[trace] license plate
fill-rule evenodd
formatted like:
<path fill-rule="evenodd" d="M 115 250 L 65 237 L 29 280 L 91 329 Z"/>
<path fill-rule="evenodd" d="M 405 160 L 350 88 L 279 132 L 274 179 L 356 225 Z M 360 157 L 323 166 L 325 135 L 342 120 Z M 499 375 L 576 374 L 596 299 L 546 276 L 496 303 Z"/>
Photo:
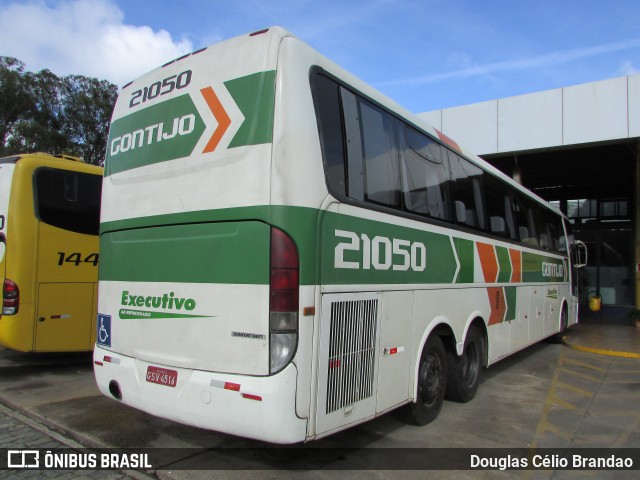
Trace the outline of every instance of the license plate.
<path fill-rule="evenodd" d="M 152 366 L 148 366 L 146 376 L 146 381 L 148 382 L 166 386 L 171 387 L 176 387 L 178 372 L 174 370 Z"/>

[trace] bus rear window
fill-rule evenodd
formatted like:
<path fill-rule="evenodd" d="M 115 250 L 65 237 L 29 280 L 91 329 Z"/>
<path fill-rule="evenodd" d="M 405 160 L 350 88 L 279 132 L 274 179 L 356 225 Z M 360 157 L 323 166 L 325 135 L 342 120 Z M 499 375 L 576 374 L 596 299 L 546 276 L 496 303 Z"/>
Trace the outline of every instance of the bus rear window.
<path fill-rule="evenodd" d="M 98 235 L 102 177 L 97 175 L 69 171 L 49 168 L 41 168 L 36 171 L 34 178 L 34 202 L 36 215 L 39 220 L 55 227 L 78 233 L 93 235 Z"/>

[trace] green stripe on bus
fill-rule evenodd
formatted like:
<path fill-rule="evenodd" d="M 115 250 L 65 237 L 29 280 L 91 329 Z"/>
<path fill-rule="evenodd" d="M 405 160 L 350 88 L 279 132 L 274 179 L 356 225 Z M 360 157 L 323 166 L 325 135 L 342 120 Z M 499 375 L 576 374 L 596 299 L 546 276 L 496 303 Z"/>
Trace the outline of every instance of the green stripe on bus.
<path fill-rule="evenodd" d="M 128 233 L 153 227 L 158 232 L 167 227 L 196 224 L 204 225 L 213 223 L 230 225 L 255 222 L 264 226 L 266 233 L 271 225 L 280 228 L 293 238 L 299 251 L 300 261 L 300 285 L 315 285 L 319 283 L 317 264 L 320 256 L 316 253 L 320 210 L 302 207 L 276 206 L 253 206 L 224 209 L 198 211 L 143 217 L 101 223 L 101 268 L 99 274 L 101 280 L 121 280 L 128 274 L 121 272 L 133 270 L 128 263 L 128 258 L 134 254 L 119 255 L 106 240 L 114 234 Z M 243 269 L 234 268 L 232 264 L 215 272 L 197 274 L 198 278 L 208 277 L 210 282 L 215 274 L 215 281 L 221 283 L 268 284 L 268 277 L 254 274 L 255 267 L 249 264 Z M 264 261 L 264 257 L 254 259 L 254 255 L 265 254 L 268 262 L 269 235 L 260 238 L 254 237 L 255 246 L 247 245 L 226 244 L 223 248 L 229 248 L 231 253 L 235 252 L 241 256 L 245 254 L 241 249 L 250 248 L 249 257 L 255 262 Z M 174 262 L 176 270 L 184 270 L 178 258 L 168 258 L 163 254 L 163 260 Z M 152 270 L 148 275 L 148 281 L 154 281 Z M 167 278 L 169 267 L 165 267 L 163 278 Z M 142 275 L 132 271 L 131 275 Z M 139 268 L 145 268 L 140 261 Z M 212 247 L 204 244 L 204 249 Z"/>
<path fill-rule="evenodd" d="M 495 250 L 496 250 L 497 259 L 499 267 L 498 283 L 506 283 L 510 282 L 511 278 L 512 268 L 508 250 L 507 248 L 496 246 Z"/>
<path fill-rule="evenodd" d="M 458 238 L 452 242 L 450 236 L 306 207 L 263 205 L 162 215 L 101 223 L 101 280 L 212 282 L 217 283 L 268 284 L 269 228 L 273 226 L 281 229 L 293 238 L 300 253 L 300 285 L 427 284 L 472 284 L 474 280 L 474 241 Z M 522 252 L 522 282 L 563 281 L 567 269 L 562 259 L 526 252 Z M 496 247 L 500 270 L 498 283 L 509 283 L 512 269 L 506 247 Z M 240 241 L 231 235 L 225 238 L 223 231 L 251 223 Z M 336 265 L 336 253 L 341 254 L 342 268 Z M 456 255 L 461 265 L 456 279 Z M 173 233 L 174 240 L 161 239 Z M 215 232 L 222 234 L 212 241 Z M 215 223 L 217 228 L 206 227 Z"/>
<path fill-rule="evenodd" d="M 555 258 L 543 255 L 540 255 L 527 252 L 523 252 L 522 257 L 522 262 L 523 266 L 522 277 L 523 282 L 561 282 L 565 281 L 565 273 L 566 269 L 563 259 Z"/>
<path fill-rule="evenodd" d="M 510 321 L 516 319 L 517 305 L 517 287 L 514 286 L 504 287 L 507 306 L 507 309 L 505 317 L 505 321 Z"/>
<path fill-rule="evenodd" d="M 382 284 L 449 284 L 454 283 L 457 263 L 450 236 L 350 216 L 328 213 L 324 217 L 322 232 L 322 267 L 321 278 L 322 284 L 343 285 Z"/>
<path fill-rule="evenodd" d="M 457 283 L 474 283 L 474 241 L 463 239 L 457 239 L 455 243 L 456 245 L 457 254 L 460 264 L 460 269 L 457 280 L 456 278 Z"/>
<path fill-rule="evenodd" d="M 195 104 L 191 95 L 199 96 L 200 92 L 194 91 L 145 108 L 116 120 L 111 124 L 105 166 L 105 176 L 148 165 L 186 157 L 192 154 L 196 145 L 205 131 L 206 127 L 202 117 Z M 226 88 L 244 117 L 228 148 L 268 143 L 272 141 L 275 101 L 275 71 L 264 71 L 224 82 Z"/>
<path fill-rule="evenodd" d="M 105 176 L 148 165 L 189 156 L 205 130 L 205 125 L 190 95 L 185 94 L 141 110 L 114 121 L 110 128 L 105 167 Z"/>
<path fill-rule="evenodd" d="M 99 280 L 143 282 L 260 284 L 267 285 L 269 281 L 269 247 L 270 229 L 264 222 L 248 222 L 189 224 L 135 229 L 110 233 L 101 236 L 100 248 L 102 259 L 99 274 Z"/>
<path fill-rule="evenodd" d="M 242 124 L 229 144 L 229 148 L 248 145 L 254 145 L 266 143 L 271 143 L 272 139 L 275 98 L 275 71 L 266 71 L 228 81 L 223 83 L 246 119 Z"/>

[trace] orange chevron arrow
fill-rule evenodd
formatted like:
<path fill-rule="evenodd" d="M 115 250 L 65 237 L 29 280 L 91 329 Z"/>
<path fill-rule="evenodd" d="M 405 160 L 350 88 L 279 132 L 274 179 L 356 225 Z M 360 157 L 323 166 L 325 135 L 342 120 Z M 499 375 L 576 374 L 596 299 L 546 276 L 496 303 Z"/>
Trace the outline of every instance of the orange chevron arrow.
<path fill-rule="evenodd" d="M 476 242 L 476 246 L 478 253 L 484 277 L 486 283 L 495 283 L 497 280 L 499 268 L 495 252 L 493 245 Z"/>
<path fill-rule="evenodd" d="M 491 287 L 486 289 L 487 291 L 490 307 L 490 317 L 488 323 L 488 325 L 498 324 L 503 322 L 506 314 L 507 308 L 506 301 L 503 288 L 497 287 Z"/>
<path fill-rule="evenodd" d="M 200 90 L 207 104 L 212 112 L 218 123 L 217 127 L 204 149 L 202 153 L 209 153 L 215 150 L 224 134 L 231 124 L 231 120 L 229 116 L 214 91 L 212 87 L 207 87 Z"/>

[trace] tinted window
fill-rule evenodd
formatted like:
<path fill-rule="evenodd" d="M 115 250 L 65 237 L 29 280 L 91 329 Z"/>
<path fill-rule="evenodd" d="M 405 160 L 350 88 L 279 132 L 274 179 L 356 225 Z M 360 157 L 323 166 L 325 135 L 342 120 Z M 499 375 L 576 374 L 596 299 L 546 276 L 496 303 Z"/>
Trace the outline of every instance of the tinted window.
<path fill-rule="evenodd" d="M 451 220 L 451 202 L 449 186 L 450 178 L 446 154 L 440 145 L 430 138 L 408 127 L 404 126 L 401 145 L 401 153 L 403 173 L 403 193 L 406 211 L 444 220 Z"/>
<path fill-rule="evenodd" d="M 34 179 L 36 216 L 43 222 L 56 227 L 83 234 L 98 235 L 99 228 L 100 201 L 102 176 L 48 168 L 41 168 L 36 171 Z"/>
<path fill-rule="evenodd" d="M 547 250 L 555 250 L 554 245 L 555 241 L 551 234 L 549 220 L 545 210 L 537 206 L 535 207 L 536 214 L 538 238 L 538 243 L 540 248 Z"/>
<path fill-rule="evenodd" d="M 517 239 L 511 203 L 511 198 L 509 194 L 509 190 L 503 182 L 486 175 L 484 179 L 485 193 L 485 201 L 488 219 L 488 223 L 489 231 L 494 234 L 511 239 Z"/>
<path fill-rule="evenodd" d="M 319 130 L 326 179 L 329 190 L 337 195 L 346 195 L 345 178 L 344 145 L 343 125 L 340 104 L 339 86 L 333 81 L 322 75 L 313 75 L 313 95 Z"/>
<path fill-rule="evenodd" d="M 400 208 L 400 194 L 401 190 L 400 173 L 394 128 L 395 123 L 393 118 L 378 108 L 365 101 L 360 101 L 360 111 L 362 138 L 362 150 L 365 168 L 365 200 L 393 207 Z"/>
<path fill-rule="evenodd" d="M 550 240 L 550 249 L 561 252 L 566 252 L 566 242 L 564 238 L 564 234 L 561 217 L 545 209 L 543 211 L 543 218 L 545 223 L 546 223 Z"/>
<path fill-rule="evenodd" d="M 423 133 L 339 83 L 317 72 L 312 75 L 311 82 L 327 184 L 330 192 L 340 198 L 365 207 L 372 204 L 425 217 L 451 222 L 519 242 L 527 246 L 567 252 L 561 217 L 534 202 L 508 183 L 491 175 L 476 165 L 450 150 L 438 141 Z M 613 208 L 607 203 L 607 212 Z"/>
<path fill-rule="evenodd" d="M 483 202 L 482 184 L 481 180 L 483 172 L 480 168 L 468 161 L 450 152 L 449 153 L 450 165 L 453 182 L 455 218 L 458 224 L 478 229 L 485 229 Z"/>
<path fill-rule="evenodd" d="M 514 216 L 519 238 L 522 243 L 528 246 L 534 247 L 538 247 L 538 238 L 535 226 L 536 224 L 534 211 L 529 202 L 521 198 L 517 198 L 513 203 Z"/>

